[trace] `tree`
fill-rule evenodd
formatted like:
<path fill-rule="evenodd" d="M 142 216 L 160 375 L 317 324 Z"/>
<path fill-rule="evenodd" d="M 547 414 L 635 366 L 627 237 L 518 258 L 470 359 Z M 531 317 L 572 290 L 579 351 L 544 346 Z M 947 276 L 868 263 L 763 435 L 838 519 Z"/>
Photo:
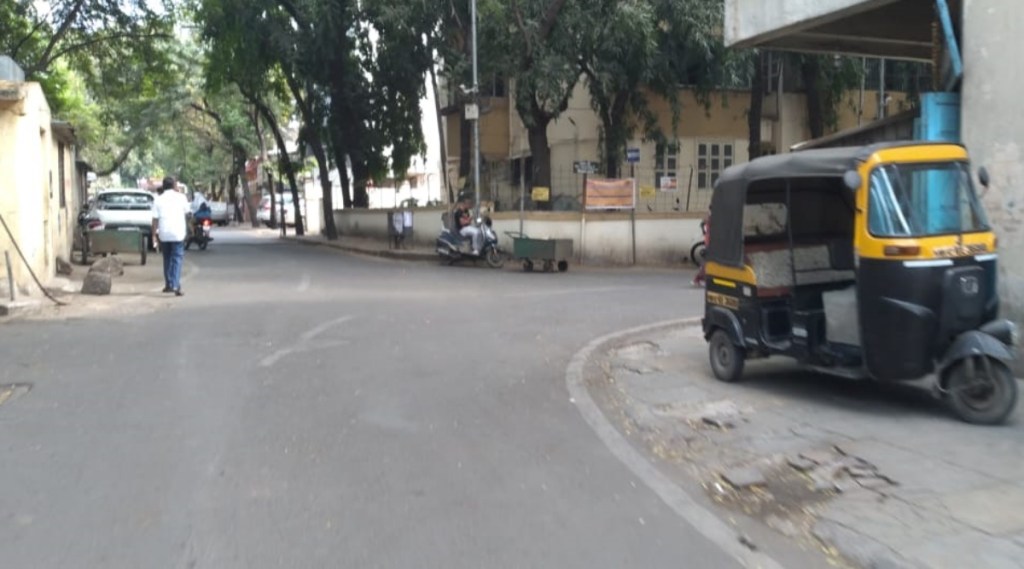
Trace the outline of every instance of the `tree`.
<path fill-rule="evenodd" d="M 294 204 L 300 203 L 294 165 L 291 160 L 281 129 L 275 102 L 294 96 L 294 104 L 309 129 L 310 125 L 309 106 L 293 75 L 296 67 L 296 37 L 291 27 L 291 16 L 281 4 L 272 0 L 202 0 L 195 17 L 201 23 L 203 36 L 208 40 L 210 52 L 206 74 L 208 86 L 216 88 L 228 83 L 234 84 L 267 125 L 279 150 L 279 160 L 282 171 L 288 179 Z M 333 208 L 328 164 L 322 146 L 317 153 L 324 198 L 325 233 L 330 238 L 337 238 L 337 232 L 333 222 Z M 244 182 L 244 167 L 248 154 L 243 155 L 237 148 L 236 170 Z M 296 207 L 296 235 L 305 233 L 301 214 Z"/>
<path fill-rule="evenodd" d="M 580 74 L 579 62 L 581 26 L 586 24 L 585 14 L 590 4 L 582 0 L 509 0 L 508 4 L 501 2 L 486 3 L 480 15 L 480 21 L 488 29 L 496 44 L 492 48 L 494 53 L 504 54 L 501 62 L 503 71 L 515 81 L 514 105 L 526 128 L 533 161 L 533 183 L 540 186 L 551 186 L 551 162 L 547 131 L 549 124 L 566 110 L 571 96 Z"/>
<path fill-rule="evenodd" d="M 75 123 L 87 157 L 104 174 L 116 171 L 138 147 L 146 143 L 147 132 L 172 117 L 182 104 L 170 91 L 176 83 L 172 29 L 175 13 L 169 1 L 154 9 L 155 2 L 126 3 L 115 0 L 70 0 L 42 3 L 26 0 L 16 0 L 0 5 L 0 52 L 9 55 L 24 68 L 27 79 L 41 82 L 54 114 Z M 69 90 L 78 91 L 68 99 Z"/>

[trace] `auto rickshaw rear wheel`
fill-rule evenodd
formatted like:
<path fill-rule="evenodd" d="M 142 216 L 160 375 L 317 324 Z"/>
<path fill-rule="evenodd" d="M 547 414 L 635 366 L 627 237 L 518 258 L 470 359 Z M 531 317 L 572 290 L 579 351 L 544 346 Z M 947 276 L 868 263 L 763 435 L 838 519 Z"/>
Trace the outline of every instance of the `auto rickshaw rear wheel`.
<path fill-rule="evenodd" d="M 966 359 L 953 365 L 945 374 L 945 384 L 947 399 L 952 410 L 963 421 L 974 424 L 987 425 L 1003 424 L 1016 407 L 1018 393 L 1017 384 L 1009 368 L 1002 361 L 982 356 Z"/>
<path fill-rule="evenodd" d="M 709 356 L 711 366 L 716 378 L 724 382 L 735 382 L 741 379 L 744 367 L 746 354 L 744 349 L 736 345 L 724 330 L 718 329 L 711 335 L 709 346 Z"/>

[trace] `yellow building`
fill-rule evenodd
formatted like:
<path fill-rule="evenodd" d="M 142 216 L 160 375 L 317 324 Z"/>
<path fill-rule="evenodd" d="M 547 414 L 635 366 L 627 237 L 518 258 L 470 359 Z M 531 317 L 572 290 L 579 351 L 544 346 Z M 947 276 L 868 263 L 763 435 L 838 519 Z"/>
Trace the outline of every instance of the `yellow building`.
<path fill-rule="evenodd" d="M 661 145 L 642 139 L 642 133 L 636 132 L 628 147 L 639 149 L 639 162 L 630 167 L 624 163 L 623 175 L 636 177 L 641 188 L 639 210 L 653 212 L 704 212 L 710 201 L 710 190 L 721 171 L 732 164 L 747 161 L 749 140 L 747 116 L 750 105 L 750 90 L 721 90 L 710 95 L 710 105 L 703 104 L 692 89 L 680 88 L 679 99 L 682 113 L 673 133 L 671 105 L 663 98 L 652 94 L 648 95 L 649 105 L 658 117 L 661 130 L 673 144 Z M 493 200 L 499 210 L 516 209 L 522 190 L 520 172 L 532 167 L 527 133 L 511 101 L 510 93 L 503 89 L 484 89 L 481 114 L 482 194 L 486 200 Z M 562 205 L 578 201 L 582 188 L 582 176 L 574 173 L 573 166 L 576 161 L 600 161 L 600 119 L 592 107 L 585 83 L 581 80 L 576 86 L 566 111 L 548 127 L 548 139 L 551 152 L 551 196 L 563 196 Z M 805 94 L 786 91 L 781 98 L 771 94 L 764 98 L 760 138 L 766 148 L 786 151 L 792 146 L 810 138 Z M 837 109 L 839 130 L 857 127 L 862 119 L 869 121 L 878 116 L 878 97 L 875 91 L 851 91 Z M 446 115 L 447 165 L 450 181 L 458 180 L 460 148 L 460 109 L 450 105 Z M 905 103 L 903 93 L 891 93 L 889 111 L 900 110 Z"/>
<path fill-rule="evenodd" d="M 4 255 L 8 253 L 11 260 L 10 269 L 18 294 L 28 294 L 35 288 L 29 269 L 45 284 L 55 277 L 57 256 L 69 260 L 81 194 L 80 179 L 76 174 L 76 152 L 74 134 L 69 125 L 52 121 L 50 109 L 39 83 L 0 81 L 0 213 L 11 235 L 0 226 L 0 302 L 11 300 Z M 26 258 L 28 265 L 20 260 L 15 244 Z"/>

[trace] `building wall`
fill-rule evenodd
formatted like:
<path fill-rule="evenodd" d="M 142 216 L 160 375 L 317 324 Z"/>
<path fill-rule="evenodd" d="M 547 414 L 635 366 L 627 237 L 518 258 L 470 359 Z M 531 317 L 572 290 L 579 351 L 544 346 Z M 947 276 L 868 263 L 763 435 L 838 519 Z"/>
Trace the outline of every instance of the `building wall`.
<path fill-rule="evenodd" d="M 1024 17 L 1024 2 L 999 2 L 997 7 L 989 0 L 966 0 L 964 7 L 964 75 L 962 85 L 962 133 L 975 165 L 988 167 L 993 184 L 984 197 L 989 216 L 999 236 L 1000 290 L 1004 315 L 1013 319 L 1019 324 L 1024 323 L 1024 255 L 1019 252 L 1024 249 L 1024 149 L 1021 135 L 1024 131 L 1024 115 L 1021 111 L 1020 93 L 1024 93 L 1024 79 L 1015 56 L 1024 45 L 1018 26 Z M 1019 358 L 1017 364 L 1018 372 L 1024 373 L 1024 364 Z"/>
<path fill-rule="evenodd" d="M 50 110 L 40 86 L 34 83 L 18 83 L 0 82 L 0 93 L 17 93 L 16 100 L 0 100 L 0 212 L 34 273 L 45 283 L 55 276 L 55 257 L 70 258 L 72 235 L 79 200 L 74 188 L 74 146 L 66 146 L 64 167 L 65 201 L 62 208 L 60 201 L 60 173 L 57 142 L 52 128 Z M 6 270 L 1 251 L 9 251 L 12 261 L 12 270 L 18 292 L 25 295 L 34 290 L 30 273 L 20 260 L 6 232 L 0 231 L 0 290 L 7 294 Z"/>
<path fill-rule="evenodd" d="M 545 239 L 572 239 L 574 244 L 574 262 L 582 261 L 587 264 L 627 265 L 632 263 L 632 250 L 633 236 L 629 215 L 622 213 L 589 213 L 584 216 L 579 213 L 563 212 L 526 212 L 523 221 L 523 232 L 532 238 Z M 636 216 L 635 228 L 637 264 L 683 266 L 691 245 L 702 238 L 699 226 L 701 216 L 680 214 L 651 214 L 641 213 Z M 335 220 L 340 232 L 345 235 L 380 238 L 387 238 L 387 217 L 389 210 L 340 210 L 335 212 Z M 413 243 L 423 246 L 432 246 L 441 228 L 442 208 L 418 208 L 413 211 Z M 513 244 L 505 232 L 519 232 L 520 216 L 515 212 L 493 213 L 493 226 L 499 237 L 499 246 L 511 252 Z"/>

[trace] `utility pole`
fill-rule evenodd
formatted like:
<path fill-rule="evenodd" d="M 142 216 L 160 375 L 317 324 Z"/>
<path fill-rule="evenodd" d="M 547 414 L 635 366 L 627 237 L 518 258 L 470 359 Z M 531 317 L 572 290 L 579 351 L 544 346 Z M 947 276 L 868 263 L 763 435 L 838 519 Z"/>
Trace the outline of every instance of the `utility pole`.
<path fill-rule="evenodd" d="M 471 0 L 471 36 L 473 56 L 472 61 L 473 84 L 472 89 L 475 114 L 473 134 L 474 142 L 474 189 L 475 205 L 474 220 L 480 216 L 480 162 L 481 158 L 480 149 L 479 101 L 480 97 L 479 87 L 478 64 L 477 21 L 477 0 Z"/>

